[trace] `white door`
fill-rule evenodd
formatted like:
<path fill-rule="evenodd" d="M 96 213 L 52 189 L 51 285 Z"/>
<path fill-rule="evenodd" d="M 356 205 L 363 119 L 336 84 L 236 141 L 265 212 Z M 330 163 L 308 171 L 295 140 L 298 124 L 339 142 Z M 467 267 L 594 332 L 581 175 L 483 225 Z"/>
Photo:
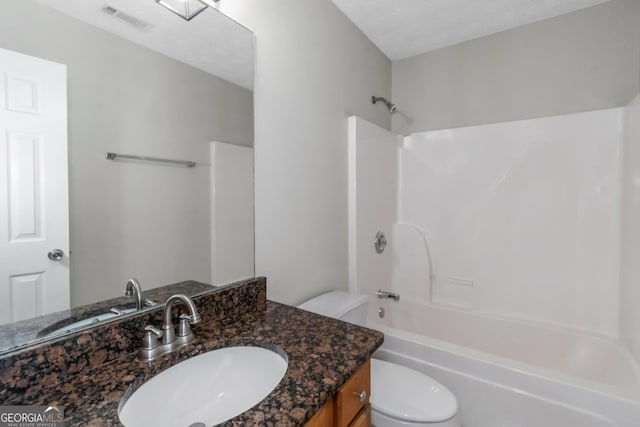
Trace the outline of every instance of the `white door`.
<path fill-rule="evenodd" d="M 6 50 L 0 49 L 0 300 L 0 325 L 70 308 L 69 270 L 69 239 L 68 196 L 66 66 Z M 60 260 L 51 260 L 47 254 L 57 248 L 64 253 Z"/>

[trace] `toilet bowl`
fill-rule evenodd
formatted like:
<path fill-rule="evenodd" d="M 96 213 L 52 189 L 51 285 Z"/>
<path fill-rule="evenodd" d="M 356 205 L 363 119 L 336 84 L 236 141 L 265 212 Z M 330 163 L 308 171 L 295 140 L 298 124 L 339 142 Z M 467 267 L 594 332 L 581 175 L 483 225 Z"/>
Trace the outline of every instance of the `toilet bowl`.
<path fill-rule="evenodd" d="M 461 427 L 457 415 L 457 401 L 454 395 L 445 387 L 428 376 L 409 368 L 397 364 L 373 358 L 371 362 L 371 391 L 370 402 L 372 409 L 372 424 L 379 427 L 415 426 L 438 427 Z"/>
<path fill-rule="evenodd" d="M 444 386 L 428 376 L 409 368 L 393 363 L 371 358 L 371 393 L 370 400 L 372 416 L 372 424 L 376 427 L 398 427 L 402 426 L 429 427 L 461 427 L 457 412 L 457 401 L 454 395 Z M 367 296 L 343 291 L 332 291 L 313 298 L 297 307 L 302 309 L 319 314 L 364 326 L 367 312 Z"/>

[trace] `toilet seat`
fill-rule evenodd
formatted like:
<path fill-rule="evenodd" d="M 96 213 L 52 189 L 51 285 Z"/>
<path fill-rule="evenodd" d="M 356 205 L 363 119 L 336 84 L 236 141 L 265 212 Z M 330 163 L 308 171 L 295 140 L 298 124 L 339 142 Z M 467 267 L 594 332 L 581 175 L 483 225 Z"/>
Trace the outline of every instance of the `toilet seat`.
<path fill-rule="evenodd" d="M 456 397 L 444 386 L 428 376 L 414 370 L 399 365 L 376 359 L 371 359 L 371 390 L 370 403 L 373 410 L 392 418 L 407 422 L 435 423 L 447 420 L 455 416 L 458 410 Z"/>

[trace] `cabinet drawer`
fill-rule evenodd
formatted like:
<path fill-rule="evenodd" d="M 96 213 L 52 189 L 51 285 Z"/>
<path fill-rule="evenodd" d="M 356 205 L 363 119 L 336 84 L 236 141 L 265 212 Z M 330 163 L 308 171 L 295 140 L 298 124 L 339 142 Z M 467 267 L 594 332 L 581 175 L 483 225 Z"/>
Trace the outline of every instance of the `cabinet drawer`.
<path fill-rule="evenodd" d="M 350 378 L 338 392 L 335 399 L 335 422 L 336 426 L 348 426 L 357 414 L 369 403 L 370 387 L 370 361 L 367 361 L 365 365 Z M 361 395 L 365 398 L 361 401 Z M 363 391 L 366 394 L 362 395 Z"/>
<path fill-rule="evenodd" d="M 371 410 L 370 405 L 366 405 L 348 427 L 371 427 Z"/>

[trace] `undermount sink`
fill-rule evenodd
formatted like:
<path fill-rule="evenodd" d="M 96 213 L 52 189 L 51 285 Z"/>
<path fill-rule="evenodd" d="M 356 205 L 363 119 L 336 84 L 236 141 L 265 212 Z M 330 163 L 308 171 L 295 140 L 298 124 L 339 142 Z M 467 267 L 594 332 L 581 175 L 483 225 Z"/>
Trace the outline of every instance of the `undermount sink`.
<path fill-rule="evenodd" d="M 273 351 L 259 347 L 228 347 L 193 357 L 174 366 L 154 377 L 139 388 L 128 399 L 120 404 L 119 415 L 120 420 L 126 427 L 149 426 L 187 426 L 200 427 L 217 425 L 242 413 L 259 403 L 280 383 L 287 369 L 288 361 L 281 355 Z"/>

